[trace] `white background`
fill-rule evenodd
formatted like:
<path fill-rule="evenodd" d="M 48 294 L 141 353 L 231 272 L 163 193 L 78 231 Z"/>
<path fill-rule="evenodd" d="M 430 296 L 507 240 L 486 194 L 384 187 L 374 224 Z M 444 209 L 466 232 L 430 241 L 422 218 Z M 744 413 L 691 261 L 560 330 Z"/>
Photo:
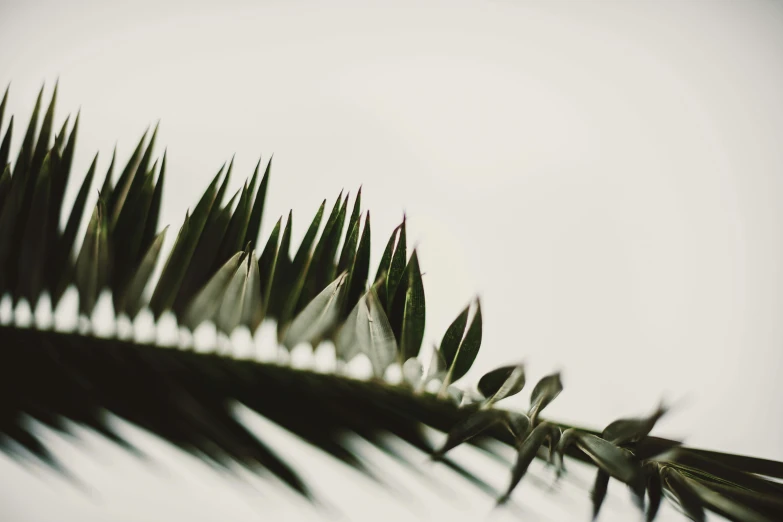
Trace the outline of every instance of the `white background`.
<path fill-rule="evenodd" d="M 783 422 L 780 417 L 783 328 L 783 206 L 783 3 L 768 0 L 667 2 L 521 1 L 481 2 L 173 2 L 0 2 L 0 88 L 11 82 L 10 112 L 17 115 L 14 144 L 18 146 L 39 86 L 60 80 L 57 123 L 82 108 L 75 171 L 80 177 L 99 150 L 99 172 L 104 173 L 115 144 L 123 162 L 145 128 L 161 119 L 159 143 L 169 149 L 162 223 L 177 226 L 222 164 L 236 153 L 234 185 L 237 189 L 259 159 L 275 154 L 262 234 L 265 239 L 277 218 L 292 208 L 297 242 L 322 199 L 363 185 L 363 207 L 372 209 L 373 271 L 388 236 L 406 211 L 410 243 L 418 245 L 427 295 L 427 346 L 439 340 L 449 323 L 475 294 L 481 295 L 485 326 L 483 349 L 468 381 L 498 365 L 525 359 L 530 380 L 562 368 L 565 391 L 547 412 L 550 417 L 600 427 L 621 415 L 647 413 L 663 395 L 681 405 L 660 424 L 659 433 L 712 449 L 783 459 Z M 48 486 L 49 502 L 27 501 L 39 481 L 3 459 L 0 504 L 7 503 L 18 520 L 46 520 L 43 504 L 69 501 L 83 518 L 141 521 L 148 516 L 114 508 L 114 519 L 60 487 Z M 130 478 L 116 488 L 160 497 L 172 511 L 160 519 L 212 520 L 202 505 L 178 505 L 175 494 Z M 527 393 L 507 405 L 525 407 Z M 216 517 L 235 504 L 227 503 L 214 508 Z"/>

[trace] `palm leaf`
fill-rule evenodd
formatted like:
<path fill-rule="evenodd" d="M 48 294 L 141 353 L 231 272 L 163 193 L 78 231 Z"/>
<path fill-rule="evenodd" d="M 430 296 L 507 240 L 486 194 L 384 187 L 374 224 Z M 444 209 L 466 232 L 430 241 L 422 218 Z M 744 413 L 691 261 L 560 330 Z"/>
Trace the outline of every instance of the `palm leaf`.
<path fill-rule="evenodd" d="M 12 454 L 20 447 L 61 474 L 67 472 L 22 421 L 26 415 L 62 432 L 68 429 L 62 418 L 81 424 L 132 451 L 132 444 L 110 428 L 106 411 L 146 429 L 195 456 L 227 469 L 236 462 L 255 472 L 265 470 L 305 498 L 315 499 L 311 485 L 258 435 L 253 435 L 232 413 L 232 404 L 243 404 L 377 482 L 384 480 L 341 441 L 345 433 L 356 434 L 419 473 L 422 465 L 395 451 L 384 438 L 389 434 L 435 457 L 447 468 L 490 494 L 500 495 L 446 452 L 464 443 L 480 448 L 484 456 L 505 462 L 513 475 L 502 500 L 508 500 L 536 457 L 552 462 L 557 449 L 557 478 L 565 471 L 563 457 L 578 460 L 599 470 L 591 493 L 597 515 L 611 480 L 626 482 L 640 499 L 648 492 L 647 519 L 654 519 L 663 492 L 697 521 L 706 510 L 743 522 L 783 521 L 783 463 L 685 447 L 676 441 L 649 435 L 655 419 L 620 419 L 603 432 L 542 419 L 541 411 L 564 389 L 558 372 L 542 378 L 533 389 L 528 414 L 496 408 L 496 401 L 521 391 L 526 381 L 522 365 L 515 364 L 492 371 L 479 381 L 479 394 L 449 386 L 469 370 L 481 347 L 482 319 L 479 304 L 469 324 L 467 307 L 447 330 L 425 376 L 419 354 L 424 328 L 424 290 L 416 252 L 407 258 L 405 221 L 393 231 L 369 290 L 370 212 L 361 226 L 361 196 L 358 192 L 343 235 L 349 199 L 339 196 L 316 243 L 325 203 L 320 206 L 294 258 L 290 258 L 292 214 L 281 231 L 280 219 L 267 239 L 257 243 L 270 173 L 269 164 L 258 184 L 259 163 L 250 182 L 225 207 L 222 202 L 232 168 L 221 169 L 191 212 L 187 213 L 171 251 L 162 252 L 163 233 L 158 229 L 166 156 L 157 175 L 154 145 L 157 128 L 145 146 L 145 132 L 116 182 L 112 183 L 113 159 L 94 210 L 85 206 L 96 168 L 94 160 L 62 225 L 59 214 L 68 183 L 79 118 L 67 136 L 67 122 L 51 140 L 55 95 L 36 134 L 43 89 L 13 166 L 0 163 L 0 290 L 15 303 L 21 298 L 33 303 L 47 290 L 56 304 L 69 285 L 78 288 L 80 313 L 90 316 L 103 289 L 111 290 L 117 312 L 133 317 L 146 306 L 158 317 L 169 309 L 191 330 L 210 320 L 227 335 L 240 325 L 254 334 L 264 318 L 288 327 L 280 332 L 287 347 L 333 341 L 344 359 L 363 352 L 372 361 L 375 377 L 366 381 L 335 373 L 322 373 L 221 353 L 174 349 L 82 332 L 25 328 L 12 322 L 0 325 L 0 436 L 0 449 Z M 395 360 L 400 362 L 405 382 L 387 381 L 386 370 Z M 440 450 L 433 445 L 425 427 L 447 433 Z M 514 463 L 488 441 L 493 440 L 518 451 Z M 84 238 L 76 249 L 76 233 L 88 210 L 91 215 Z M 10 124 L 0 147 L 0 157 L 10 155 Z M 150 278 L 160 257 L 166 257 L 161 275 L 154 282 Z M 430 393 L 427 383 L 441 379 L 440 393 Z M 7 93 L 0 104 L 0 125 L 4 116 Z"/>

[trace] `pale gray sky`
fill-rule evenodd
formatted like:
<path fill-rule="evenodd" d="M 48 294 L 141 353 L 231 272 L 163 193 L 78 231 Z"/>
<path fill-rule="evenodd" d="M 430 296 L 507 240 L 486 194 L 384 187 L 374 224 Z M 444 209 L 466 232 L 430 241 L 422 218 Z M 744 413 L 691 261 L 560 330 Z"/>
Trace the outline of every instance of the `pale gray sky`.
<path fill-rule="evenodd" d="M 485 323 L 483 351 L 468 379 L 503 363 L 526 359 L 531 380 L 561 367 L 566 390 L 548 411 L 550 416 L 600 427 L 618 416 L 649 411 L 663 394 L 683 405 L 660 425 L 660 432 L 703 447 L 783 459 L 783 422 L 777 414 L 783 393 L 783 233 L 783 101 L 783 2 L 761 1 L 510 1 L 382 2 L 0 2 L 0 87 L 11 81 L 10 112 L 26 120 L 41 83 L 60 79 L 58 121 L 82 107 L 75 169 L 81 177 L 95 151 L 100 151 L 99 169 L 104 172 L 115 143 L 123 160 L 147 125 L 161 119 L 160 144 L 169 148 L 163 222 L 177 226 L 221 164 L 236 153 L 236 186 L 262 156 L 276 154 L 262 234 L 267 235 L 277 217 L 293 207 L 296 239 L 300 237 L 321 200 L 363 184 L 363 201 L 372 214 L 374 267 L 390 232 L 406 211 L 411 241 L 419 245 L 428 307 L 426 340 L 433 343 L 474 294 L 481 295 Z M 508 403 L 526 405 L 527 393 Z"/>

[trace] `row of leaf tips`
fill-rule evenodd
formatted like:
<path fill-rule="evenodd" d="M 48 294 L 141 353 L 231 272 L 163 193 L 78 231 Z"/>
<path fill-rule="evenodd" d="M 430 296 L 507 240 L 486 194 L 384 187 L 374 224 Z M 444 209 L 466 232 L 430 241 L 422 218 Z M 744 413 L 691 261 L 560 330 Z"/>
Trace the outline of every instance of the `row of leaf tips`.
<path fill-rule="evenodd" d="M 157 319 L 170 309 L 181 324 L 193 330 L 205 321 L 212 321 L 221 332 L 230 333 L 241 324 L 254 331 L 265 317 L 277 319 L 279 340 L 289 348 L 303 342 L 316 346 L 324 339 L 334 340 L 338 357 L 347 362 L 360 352 L 369 356 L 375 375 L 382 376 L 389 364 L 408 361 L 407 374 L 422 373 L 418 359 L 425 328 L 425 297 L 417 251 L 408 255 L 405 218 L 390 236 L 372 280 L 370 274 L 371 227 L 369 210 L 362 217 L 360 188 L 351 206 L 348 195 L 340 194 L 323 222 L 328 201 L 319 206 L 298 248 L 291 256 L 292 214 L 278 220 L 262 248 L 256 249 L 270 174 L 271 157 L 262 174 L 260 159 L 250 180 L 230 198 L 226 197 L 234 160 L 220 169 L 194 208 L 186 216 L 157 281 L 151 281 L 167 230 L 157 231 L 166 169 L 166 152 L 159 160 L 152 158 L 158 128 L 144 133 L 126 163 L 120 168 L 115 152 L 98 188 L 99 198 L 93 210 L 84 208 L 96 177 L 97 154 L 93 159 L 64 224 L 60 223 L 65 191 L 70 179 L 80 116 L 68 130 L 69 117 L 55 133 L 54 126 L 57 85 L 36 133 L 43 105 L 43 87 L 39 94 L 14 166 L 8 161 L 14 122 L 11 116 L 0 147 L 0 165 L 4 166 L 0 184 L 0 295 L 10 294 L 15 303 L 24 298 L 34 308 L 43 292 L 48 292 L 55 307 L 71 283 L 78 289 L 80 314 L 91 315 L 103 288 L 111 291 L 115 312 L 133 318 L 147 305 Z M 448 329 L 439 350 L 435 349 L 433 375 L 450 384 L 466 374 L 481 344 L 481 313 L 476 301 L 476 312 L 466 333 L 469 308 L 465 309 Z M 0 106 L 0 131 L 8 98 L 7 88 Z M 85 214 L 91 214 L 83 237 L 77 238 Z M 151 298 L 144 296 L 148 286 L 152 288 Z"/>

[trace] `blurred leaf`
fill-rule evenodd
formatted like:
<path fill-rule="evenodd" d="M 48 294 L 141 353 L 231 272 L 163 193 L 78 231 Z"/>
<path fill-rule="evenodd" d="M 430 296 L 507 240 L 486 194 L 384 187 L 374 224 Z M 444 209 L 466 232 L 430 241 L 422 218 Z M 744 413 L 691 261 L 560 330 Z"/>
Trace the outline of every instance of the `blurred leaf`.
<path fill-rule="evenodd" d="M 414 388 L 418 387 L 423 378 L 423 368 L 421 363 L 418 358 L 414 357 L 408 359 L 403 363 L 402 370 L 403 382 Z"/>
<path fill-rule="evenodd" d="M 387 318 L 378 300 L 375 284 L 358 302 L 341 328 L 337 335 L 335 342 L 337 357 L 349 362 L 357 353 L 365 353 L 371 362 L 373 373 L 376 377 L 382 378 L 386 369 L 397 357 L 397 347 L 395 339 Z"/>
<path fill-rule="evenodd" d="M 659 510 L 662 498 L 662 485 L 660 473 L 657 464 L 653 463 L 649 463 L 645 466 L 647 479 L 646 483 L 646 487 L 649 500 L 645 515 L 646 522 L 653 522 L 655 519 Z"/>
<path fill-rule="evenodd" d="M 665 406 L 661 404 L 654 413 L 645 418 L 638 418 L 620 419 L 609 424 L 603 431 L 601 437 L 615 444 L 620 445 L 636 442 L 650 433 L 656 423 L 666 412 Z"/>
<path fill-rule="evenodd" d="M 10 84 L 8 84 L 4 92 L 3 98 L 0 102 L 0 127 L 2 127 L 6 107 L 10 88 Z"/>
<path fill-rule="evenodd" d="M 504 416 L 502 412 L 491 409 L 484 409 L 468 413 L 465 417 L 454 425 L 449 432 L 446 440 L 441 448 L 432 453 L 432 460 L 439 460 L 450 450 L 480 434 L 490 428 L 499 424 L 504 420 Z"/>
<path fill-rule="evenodd" d="M 110 266 L 108 236 L 108 222 L 105 203 L 102 198 L 99 198 L 85 234 L 83 243 L 76 261 L 75 270 L 75 281 L 79 294 L 79 307 L 80 313 L 89 316 L 92 312 L 102 289 L 107 285 L 108 281 Z"/>
<path fill-rule="evenodd" d="M 10 152 L 10 147 L 13 131 L 13 126 L 14 120 L 13 116 L 11 116 L 5 135 L 0 145 L 0 166 L 4 167 L 8 165 L 8 161 Z"/>
<path fill-rule="evenodd" d="M 29 189 L 34 190 L 37 185 L 38 178 L 44 159 L 48 152 L 52 135 L 52 132 L 58 85 L 59 84 L 55 83 L 50 103 L 44 117 L 35 147 L 29 172 Z M 26 202 L 32 201 L 32 193 L 25 198 Z"/>
<path fill-rule="evenodd" d="M 607 472 L 599 468 L 596 473 L 596 476 L 593 487 L 591 491 L 591 499 L 593 503 L 593 520 L 597 519 L 602 505 L 607 493 L 610 476 Z"/>
<path fill-rule="evenodd" d="M 216 260 L 217 264 L 213 264 L 213 270 L 216 270 L 227 259 L 236 252 L 243 249 L 246 243 L 245 238 L 250 217 L 251 208 L 250 193 L 246 182 L 241 192 L 238 204 L 231 218 L 219 249 L 219 253 Z M 219 209 L 216 205 L 215 210 Z"/>
<path fill-rule="evenodd" d="M 134 319 L 143 306 L 142 298 L 144 290 L 155 267 L 165 238 L 166 233 L 169 227 L 167 225 L 154 239 L 152 243 L 145 253 L 141 261 L 136 268 L 120 299 L 116 309 L 117 314 L 125 313 L 129 318 Z"/>
<path fill-rule="evenodd" d="M 116 146 L 115 144 L 109 166 L 106 173 L 100 192 L 107 199 L 112 197 L 113 191 L 112 178 L 115 164 L 116 160 Z M 78 122 L 78 114 L 77 116 L 77 124 Z"/>
<path fill-rule="evenodd" d="M 235 201 L 241 191 L 237 191 L 223 209 L 216 205 L 211 210 L 209 219 L 199 240 L 193 255 L 193 259 L 183 279 L 173 305 L 173 310 L 180 315 L 195 294 L 217 270 L 211 270 L 218 256 L 218 250 L 230 222 Z"/>
<path fill-rule="evenodd" d="M 434 346 L 432 354 L 425 379 L 424 378 L 423 385 L 435 379 L 442 379 L 446 376 L 447 366 L 444 358 L 437 346 Z"/>
<path fill-rule="evenodd" d="M 309 342 L 314 348 L 337 326 L 341 305 L 340 301 L 347 279 L 347 273 L 344 272 L 312 300 L 293 321 L 288 329 L 284 338 L 283 343 L 289 350 L 294 348 L 298 343 Z"/>
<path fill-rule="evenodd" d="M 261 321 L 262 308 L 258 274 L 258 261 L 251 251 L 245 253 L 243 261 L 238 267 L 231 278 L 227 286 L 218 311 L 215 323 L 218 330 L 230 335 L 238 325 L 242 325 L 253 331 Z"/>
<path fill-rule="evenodd" d="M 35 136 L 44 88 L 42 86 L 37 97 L 33 112 L 20 148 L 13 171 L 13 176 L 14 182 L 22 183 L 21 194 L 24 194 L 24 185 L 27 180 L 27 173 L 31 165 L 35 144 Z"/>
<path fill-rule="evenodd" d="M 50 198 L 51 204 L 48 221 L 47 241 L 56 244 L 59 236 L 59 227 L 62 210 L 62 205 L 66 189 L 69 182 L 78 131 L 80 114 L 77 114 L 74 124 L 63 151 L 61 159 L 53 164 L 51 183 L 51 194 Z"/>
<path fill-rule="evenodd" d="M 46 231 L 50 201 L 51 171 L 52 157 L 48 154 L 44 159 L 33 196 L 19 256 L 17 296 L 28 300 L 33 309 L 36 305 L 41 292 L 45 286 L 45 265 L 47 250 L 47 236 Z"/>
<path fill-rule="evenodd" d="M 542 378 L 535 386 L 531 395 L 531 407 L 529 411 L 529 415 L 534 424 L 539 413 L 553 400 L 559 395 L 563 388 L 559 372 Z"/>
<path fill-rule="evenodd" d="M 537 454 L 539 449 L 547 439 L 559 438 L 560 433 L 558 429 L 548 423 L 544 422 L 535 427 L 525 439 L 518 441 L 517 448 L 517 459 L 512 471 L 511 479 L 508 487 L 506 491 L 498 500 L 498 504 L 502 504 L 508 501 L 513 491 L 527 472 L 530 464 Z M 492 410 L 482 410 L 485 411 L 494 411 Z"/>
<path fill-rule="evenodd" d="M 228 260 L 195 296 L 185 311 L 182 323 L 193 331 L 203 322 L 208 320 L 215 321 L 228 287 L 246 255 L 244 252 L 237 252 Z"/>
<path fill-rule="evenodd" d="M 67 135 L 67 128 L 70 118 L 69 114 L 64 121 L 61 127 L 59 132 L 55 136 L 55 140 L 54 145 L 52 150 L 57 152 L 61 157 L 63 153 L 63 147 L 65 143 L 65 139 Z M 0 117 L 0 122 L 2 119 Z"/>
<path fill-rule="evenodd" d="M 50 257 L 51 263 L 49 267 L 50 286 L 52 306 L 56 306 L 68 286 L 71 274 L 70 269 L 72 265 L 71 257 L 74 250 L 75 240 L 83 218 L 87 198 L 92 184 L 97 163 L 98 155 L 96 154 L 83 181 L 80 189 L 75 199 L 64 230 L 56 246 L 56 253 Z"/>
<path fill-rule="evenodd" d="M 5 165 L 0 176 L 0 214 L 2 214 L 3 205 L 10 189 L 11 183 L 11 174 L 9 165 Z"/>
<path fill-rule="evenodd" d="M 191 262 L 192 257 L 205 225 L 208 216 L 215 201 L 217 185 L 220 175 L 219 171 L 209 186 L 195 208 L 186 229 L 184 225 L 164 267 L 150 301 L 150 308 L 157 319 L 164 311 L 171 308 L 184 276 Z"/>
<path fill-rule="evenodd" d="M 588 433 L 580 433 L 576 440 L 577 446 L 586 454 L 602 469 L 603 469 L 613 477 L 629 485 L 634 485 L 638 483 L 640 478 L 640 465 L 634 459 L 631 453 L 601 438 Z"/>
<path fill-rule="evenodd" d="M 705 522 L 706 518 L 701 500 L 692 487 L 680 473 L 669 467 L 662 468 L 662 480 L 667 489 L 673 494 L 687 516 L 697 522 Z"/>
<path fill-rule="evenodd" d="M 144 142 L 149 131 L 149 127 L 145 131 L 138 143 L 121 174 L 114 188 L 106 206 L 111 216 L 111 226 L 113 230 L 123 206 L 141 158 Z"/>
<path fill-rule="evenodd" d="M 478 388 L 482 395 L 488 399 L 487 406 L 505 398 L 512 396 L 518 393 L 523 389 L 525 382 L 525 374 L 523 364 L 515 365 L 501 367 L 486 374 L 479 380 Z"/>
<path fill-rule="evenodd" d="M 739 522 L 773 522 L 773 519 L 767 517 L 747 507 L 725 495 L 712 490 L 707 486 L 685 475 L 681 475 L 680 477 L 690 489 L 699 499 L 702 505 L 710 509 L 732 521 Z"/>
<path fill-rule="evenodd" d="M 165 150 L 162 157 L 160 171 L 155 183 L 153 195 L 145 221 L 142 237 L 141 248 L 148 250 L 150 245 L 154 242 L 156 238 L 162 198 L 162 192 L 165 178 L 167 154 Z"/>

